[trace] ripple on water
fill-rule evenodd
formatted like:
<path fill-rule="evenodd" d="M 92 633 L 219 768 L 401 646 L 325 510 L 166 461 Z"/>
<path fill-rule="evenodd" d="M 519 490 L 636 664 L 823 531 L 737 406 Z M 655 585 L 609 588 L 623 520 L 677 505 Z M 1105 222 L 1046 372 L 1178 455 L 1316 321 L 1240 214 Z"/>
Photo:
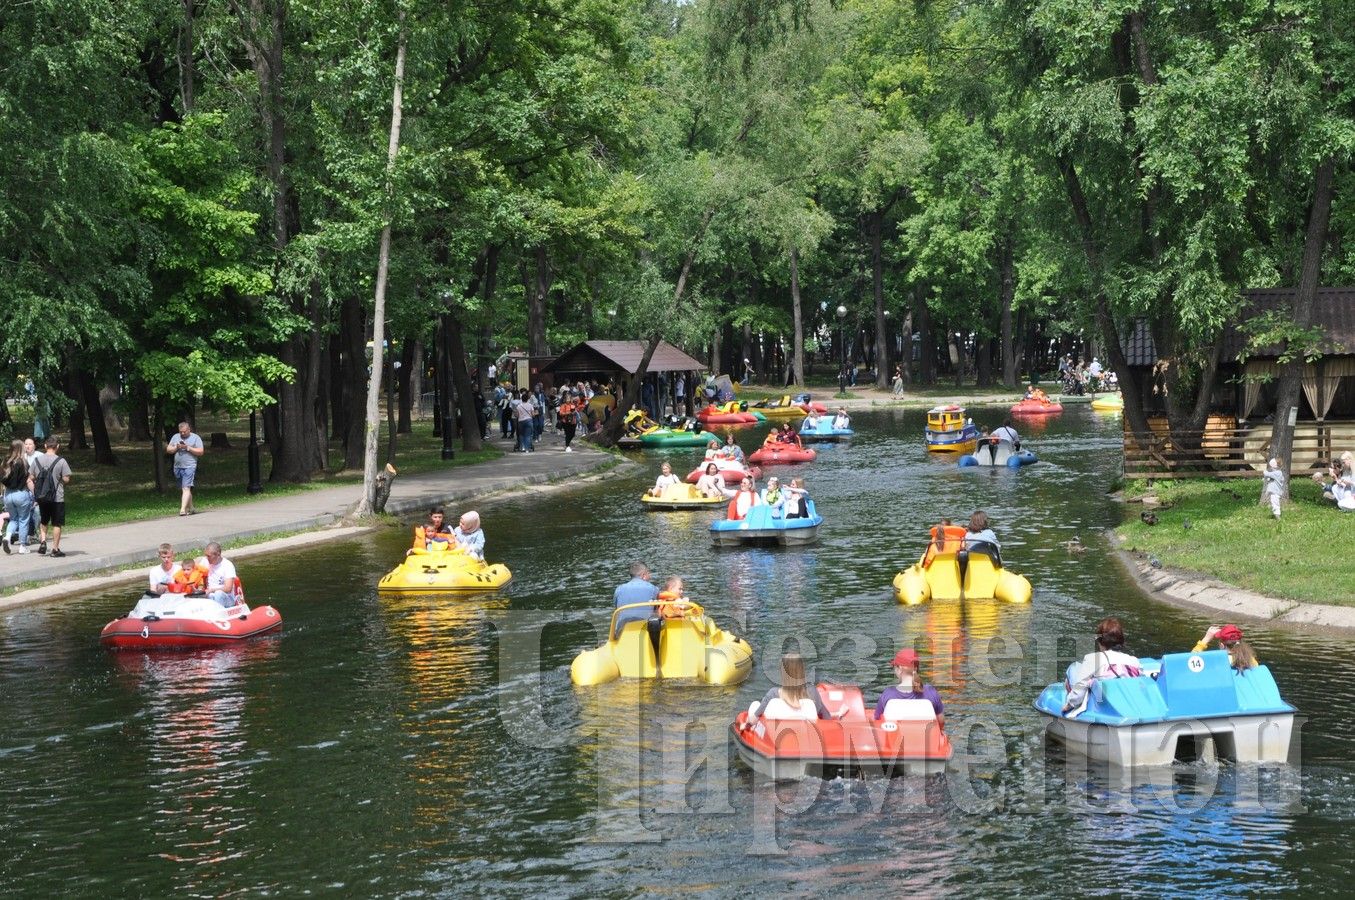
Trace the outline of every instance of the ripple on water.
<path fill-rule="evenodd" d="M 636 509 L 659 457 L 640 456 L 647 470 L 561 494 L 522 496 L 484 506 L 490 554 L 515 572 L 502 596 L 378 598 L 373 584 L 398 558 L 407 534 L 396 529 L 244 564 L 255 600 L 277 604 L 287 619 L 281 636 L 236 648 L 183 654 L 107 654 L 96 643 L 100 626 L 130 605 L 130 588 L 4 615 L 0 631 L 0 881 L 22 878 L 27 894 L 116 891 L 150 894 L 295 893 L 330 889 L 380 894 L 541 892 L 566 896 L 745 892 L 752 881 L 793 897 L 876 890 L 982 895 L 1032 893 L 1075 871 L 1078 894 L 1314 892 L 1344 889 L 1349 824 L 1355 817 L 1355 726 L 1344 713 L 1355 699 L 1355 668 L 1341 644 L 1321 635 L 1246 626 L 1253 644 L 1302 713 L 1302 769 L 1178 768 L 1150 785 L 1083 770 L 1046 746 L 1030 700 L 1087 648 L 1092 623 L 1110 613 L 1125 620 L 1131 649 L 1146 655 L 1191 645 L 1207 624 L 1202 616 L 1144 599 L 1114 563 L 1100 534 L 1121 512 L 1105 494 L 1118 474 L 1119 424 L 1071 407 L 1059 419 L 1022 430 L 1043 462 L 1022 471 L 967 471 L 922 449 L 919 411 L 859 413 L 860 438 L 799 469 L 827 520 L 817 547 L 714 552 L 708 538 L 711 513 L 658 514 Z M 947 706 L 948 728 L 973 757 L 930 779 L 812 781 L 779 790 L 756 779 L 731 751 L 726 730 L 731 714 L 767 690 L 783 647 L 801 649 L 819 677 L 862 683 L 870 698 L 889 680 L 888 658 L 901 646 L 917 647 Z M 722 689 L 686 683 L 620 683 L 582 691 L 569 684 L 568 662 L 598 640 L 614 588 L 632 559 L 645 559 L 658 577 L 677 572 L 718 623 L 749 638 L 758 663 L 748 684 Z M 1008 562 L 1036 587 L 1029 608 L 971 601 L 904 608 L 893 601 L 889 581 L 923 551 L 926 525 L 982 507 L 994 518 Z M 685 472 L 700 454 L 666 453 Z M 1003 411 L 975 411 L 975 420 L 996 425 Z M 1062 545 L 1076 535 L 1088 550 L 1072 555 Z M 763 432 L 739 435 L 748 450 Z"/>

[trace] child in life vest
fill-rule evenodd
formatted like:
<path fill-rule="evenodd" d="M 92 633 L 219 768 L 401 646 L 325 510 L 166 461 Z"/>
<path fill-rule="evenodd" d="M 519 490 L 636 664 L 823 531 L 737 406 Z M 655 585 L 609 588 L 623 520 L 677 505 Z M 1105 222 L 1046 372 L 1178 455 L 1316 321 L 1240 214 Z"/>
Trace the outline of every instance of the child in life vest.
<path fill-rule="evenodd" d="M 683 618 L 690 607 L 690 602 L 684 595 L 684 586 L 682 578 L 678 576 L 671 576 L 666 580 L 664 588 L 657 594 L 659 615 L 665 619 L 676 619 Z"/>

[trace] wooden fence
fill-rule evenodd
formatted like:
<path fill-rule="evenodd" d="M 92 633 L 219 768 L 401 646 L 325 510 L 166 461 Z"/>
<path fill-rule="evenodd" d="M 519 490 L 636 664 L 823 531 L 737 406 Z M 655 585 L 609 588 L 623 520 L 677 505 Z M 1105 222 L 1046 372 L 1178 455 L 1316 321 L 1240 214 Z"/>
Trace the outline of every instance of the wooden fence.
<path fill-rule="evenodd" d="M 1154 434 L 1147 448 L 1140 447 L 1126 426 L 1124 438 L 1124 474 L 1126 478 L 1150 480 L 1205 477 L 1236 478 L 1259 477 L 1270 455 L 1270 423 L 1239 426 L 1233 416 L 1211 415 L 1204 430 L 1187 434 L 1183 443 L 1200 445 L 1195 452 L 1173 446 L 1164 417 L 1150 417 L 1149 424 Z M 1307 475 L 1347 449 L 1355 449 L 1355 422 L 1300 422 L 1296 427 L 1289 474 Z"/>

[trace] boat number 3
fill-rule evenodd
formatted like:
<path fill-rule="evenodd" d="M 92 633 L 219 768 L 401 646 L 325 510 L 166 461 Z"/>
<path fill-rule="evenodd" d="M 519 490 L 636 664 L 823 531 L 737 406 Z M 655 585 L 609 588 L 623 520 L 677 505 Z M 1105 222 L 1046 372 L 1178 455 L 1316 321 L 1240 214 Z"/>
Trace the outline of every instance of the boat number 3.
<path fill-rule="evenodd" d="M 1193 655 L 1188 658 L 1187 665 L 1191 672 L 1196 673 L 1203 671 L 1205 663 L 1202 657 L 1197 655 Z"/>

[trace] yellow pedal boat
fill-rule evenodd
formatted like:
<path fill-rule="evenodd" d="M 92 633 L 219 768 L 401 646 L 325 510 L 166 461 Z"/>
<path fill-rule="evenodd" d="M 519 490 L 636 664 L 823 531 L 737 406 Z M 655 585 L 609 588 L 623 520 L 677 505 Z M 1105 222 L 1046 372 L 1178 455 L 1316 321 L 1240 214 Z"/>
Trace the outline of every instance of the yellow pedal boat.
<path fill-rule="evenodd" d="M 1097 397 L 1090 401 L 1091 408 L 1095 410 L 1106 411 L 1114 411 L 1123 410 L 1124 406 L 1124 400 L 1120 393 L 1113 394 Z"/>
<path fill-rule="evenodd" d="M 617 634 L 617 617 L 620 611 L 652 607 L 648 602 L 618 607 L 613 613 L 609 626 L 609 640 L 595 649 L 581 652 L 572 662 L 570 672 L 573 683 L 583 686 L 603 684 L 619 678 L 696 678 L 713 685 L 736 684 L 746 679 L 752 670 L 752 648 L 746 641 L 720 629 L 697 604 L 690 604 L 683 618 L 653 618 L 626 622 Z"/>
<path fill-rule="evenodd" d="M 647 492 L 641 499 L 647 508 L 657 510 L 678 510 L 704 508 L 722 508 L 727 501 L 724 496 L 710 497 L 704 495 L 692 484 L 686 482 L 666 487 L 658 497 Z"/>
<path fill-rule="evenodd" d="M 942 547 L 939 551 L 933 547 L 915 564 L 898 574 L 893 581 L 896 599 L 906 605 L 916 605 L 929 600 L 995 599 L 1022 604 L 1030 602 L 1033 588 L 1027 578 L 1002 567 L 999 554 L 990 554 L 978 548 L 957 551 L 952 545 Z"/>
<path fill-rule="evenodd" d="M 402 563 L 383 577 L 378 584 L 378 590 L 386 592 L 425 593 L 460 592 L 487 592 L 496 590 L 507 584 L 512 578 L 511 572 L 502 564 L 489 564 L 451 547 L 447 549 L 411 549 Z"/>

